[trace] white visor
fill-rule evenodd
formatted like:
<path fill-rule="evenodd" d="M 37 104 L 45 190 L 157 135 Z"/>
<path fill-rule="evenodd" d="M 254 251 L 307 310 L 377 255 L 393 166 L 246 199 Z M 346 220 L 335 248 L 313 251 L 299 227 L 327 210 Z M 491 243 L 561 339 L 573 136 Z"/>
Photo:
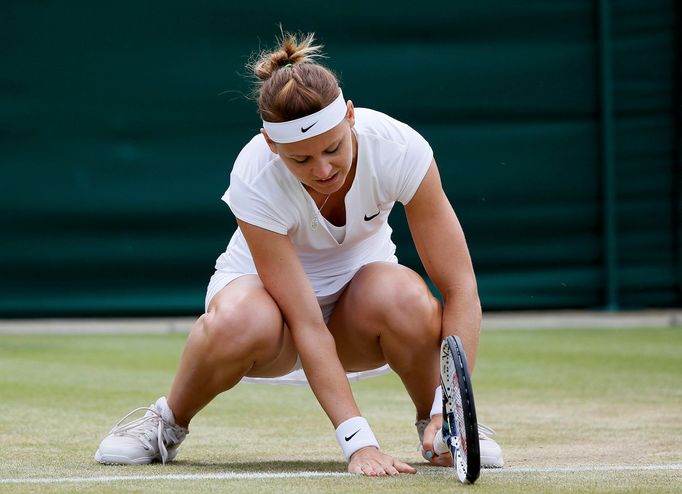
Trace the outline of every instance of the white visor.
<path fill-rule="evenodd" d="M 346 117 L 347 107 L 341 90 L 338 96 L 332 103 L 320 110 L 314 113 L 294 120 L 278 123 L 263 121 L 263 127 L 271 140 L 278 143 L 290 143 L 304 140 L 318 135 L 328 131 L 340 123 Z"/>

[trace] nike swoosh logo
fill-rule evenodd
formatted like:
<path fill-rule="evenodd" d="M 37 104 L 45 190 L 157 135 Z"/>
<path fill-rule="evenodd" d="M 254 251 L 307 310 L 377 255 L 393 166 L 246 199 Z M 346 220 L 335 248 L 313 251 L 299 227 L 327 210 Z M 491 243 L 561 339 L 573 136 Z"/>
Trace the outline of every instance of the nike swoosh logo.
<path fill-rule="evenodd" d="M 371 220 L 380 214 L 380 211 L 378 211 L 378 212 L 371 216 L 367 216 L 365 213 L 364 220 L 365 221 L 369 221 Z"/>
<path fill-rule="evenodd" d="M 301 127 L 301 131 L 302 133 L 306 133 L 311 128 L 319 122 L 316 122 L 305 128 Z"/>
<path fill-rule="evenodd" d="M 354 433 L 349 436 L 345 437 L 344 438 L 346 442 L 350 441 L 361 429 L 356 430 Z"/>

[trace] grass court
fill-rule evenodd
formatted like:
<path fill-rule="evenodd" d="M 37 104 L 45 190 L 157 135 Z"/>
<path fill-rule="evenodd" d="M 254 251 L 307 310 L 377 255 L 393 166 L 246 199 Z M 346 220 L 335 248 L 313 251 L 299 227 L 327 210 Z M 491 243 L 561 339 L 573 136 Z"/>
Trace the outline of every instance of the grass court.
<path fill-rule="evenodd" d="M 417 467 L 418 475 L 393 478 L 366 478 L 348 475 L 331 425 L 307 387 L 240 385 L 216 399 L 194 419 L 176 460 L 172 464 L 125 467 L 98 465 L 93 458 L 97 446 L 109 429 L 132 408 L 148 405 L 167 392 L 186 339 L 186 334 L 122 335 L 0 335 L 0 492 L 137 492 L 153 490 L 175 492 L 321 493 L 342 492 L 405 493 L 475 492 L 479 493 L 602 492 L 641 492 L 676 493 L 682 490 L 682 331 L 678 328 L 638 329 L 484 330 L 477 368 L 473 377 L 479 420 L 495 428 L 507 462 L 504 470 L 483 470 L 475 486 L 460 485 L 453 471 L 429 466 L 419 456 L 412 404 L 395 374 L 353 384 L 355 396 L 384 449 Z"/>

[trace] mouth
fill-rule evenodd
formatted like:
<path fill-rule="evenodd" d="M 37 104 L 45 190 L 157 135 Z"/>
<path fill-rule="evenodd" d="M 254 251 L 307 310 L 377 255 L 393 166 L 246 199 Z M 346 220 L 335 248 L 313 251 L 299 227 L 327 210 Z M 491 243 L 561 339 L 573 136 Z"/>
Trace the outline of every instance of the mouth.
<path fill-rule="evenodd" d="M 321 185 L 327 185 L 332 183 L 338 178 L 339 172 L 337 171 L 336 173 L 329 177 L 325 179 L 317 179 L 316 182 Z"/>

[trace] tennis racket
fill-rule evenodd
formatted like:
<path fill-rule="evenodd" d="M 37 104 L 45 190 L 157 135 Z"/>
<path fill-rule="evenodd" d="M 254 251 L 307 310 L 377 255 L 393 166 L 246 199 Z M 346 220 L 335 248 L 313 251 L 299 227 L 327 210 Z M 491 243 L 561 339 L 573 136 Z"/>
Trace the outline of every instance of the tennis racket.
<path fill-rule="evenodd" d="M 443 340 L 441 347 L 441 382 L 443 393 L 443 424 L 441 433 L 437 434 L 434 443 L 434 451 L 439 454 L 449 449 L 453 459 L 453 465 L 461 482 L 473 484 L 479 477 L 481 463 L 477 421 L 471 380 L 468 370 L 466 356 L 460 340 L 457 336 L 449 336 Z"/>

